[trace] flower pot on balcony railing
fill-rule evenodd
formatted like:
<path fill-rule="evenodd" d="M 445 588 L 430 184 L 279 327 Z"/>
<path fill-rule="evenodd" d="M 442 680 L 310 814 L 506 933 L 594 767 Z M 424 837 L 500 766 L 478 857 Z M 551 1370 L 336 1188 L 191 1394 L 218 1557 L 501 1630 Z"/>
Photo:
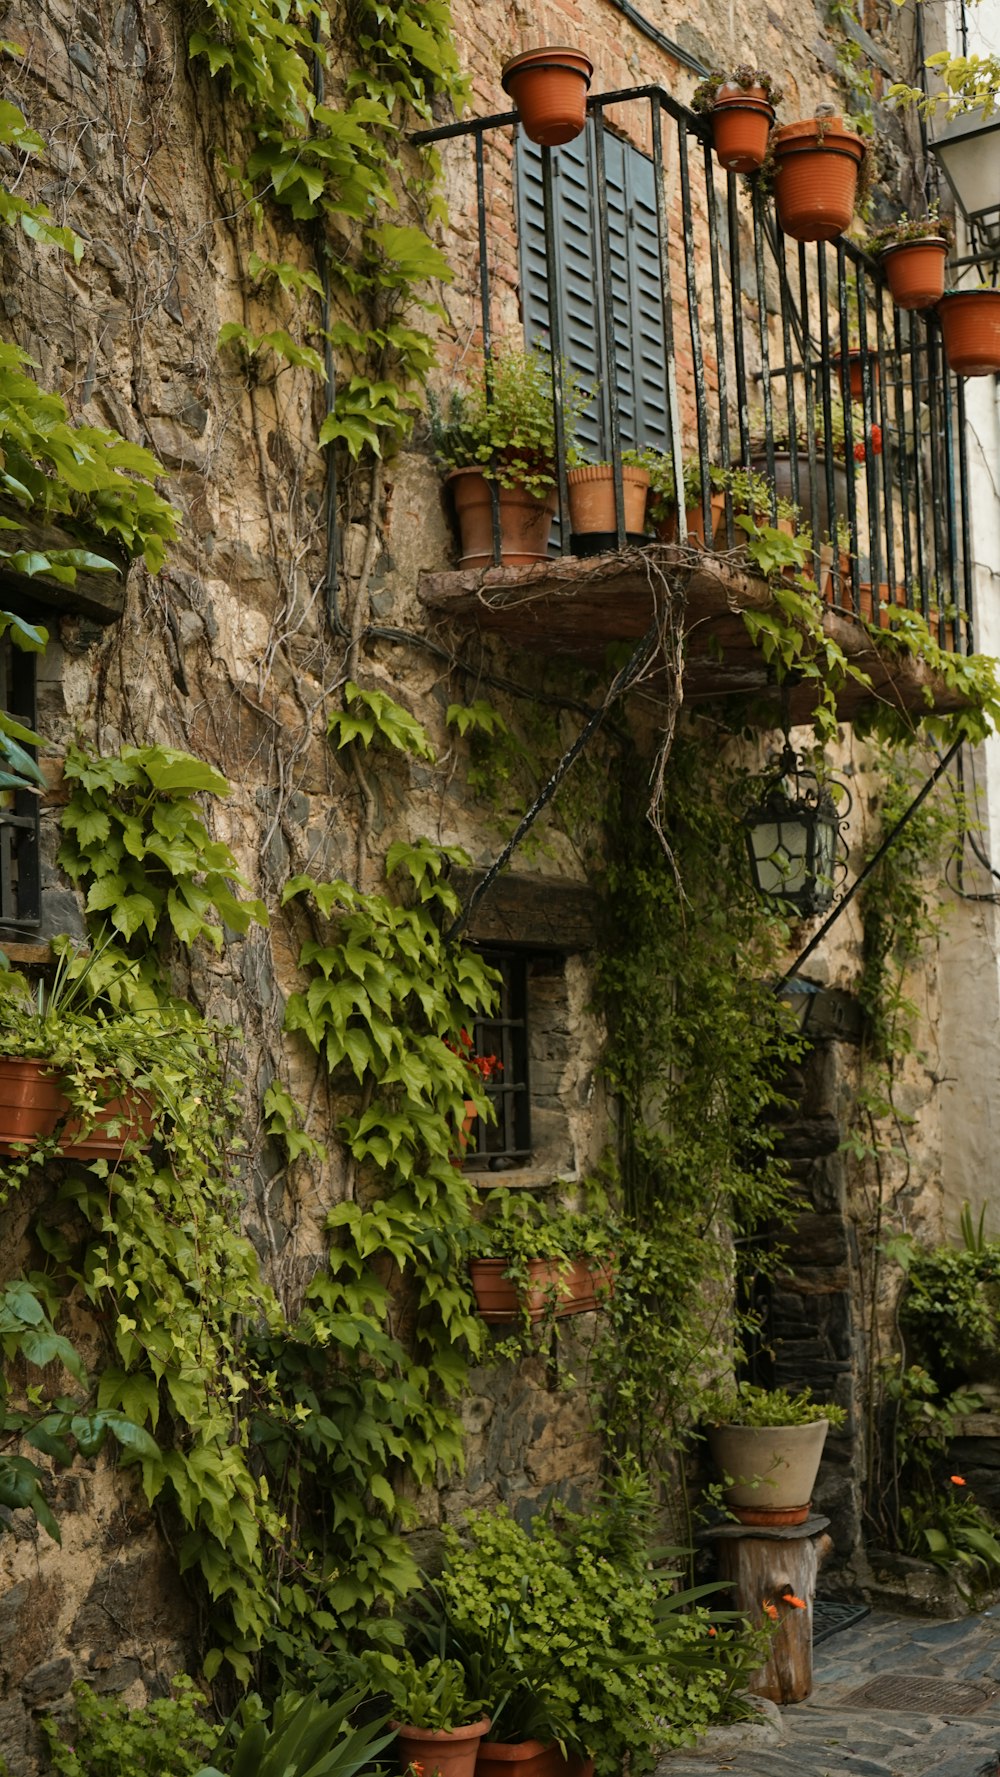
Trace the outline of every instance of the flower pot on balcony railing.
<path fill-rule="evenodd" d="M 715 151 L 720 164 L 728 171 L 748 173 L 761 167 L 766 157 L 768 140 L 781 94 L 766 72 L 741 64 L 729 75 L 717 70 L 696 89 L 691 102 L 692 110 L 710 116 Z"/>
<path fill-rule="evenodd" d="M 864 354 L 859 347 L 848 352 L 846 362 L 842 353 L 833 354 L 832 362 L 838 373 L 843 399 L 861 403 L 863 397 L 863 383 L 864 361 L 867 357 L 873 396 L 879 384 L 880 363 L 877 353 L 869 348 Z"/>
<path fill-rule="evenodd" d="M 460 566 L 477 569 L 493 563 L 493 520 L 492 487 L 496 488 L 499 507 L 501 566 L 523 565 L 545 559 L 557 497 L 554 467 L 556 450 L 550 361 L 542 354 L 501 344 L 464 389 L 452 390 L 446 414 L 431 401 L 431 434 L 438 462 L 447 471 L 446 484 L 460 532 Z M 563 376 L 565 432 L 568 447 L 585 397 L 576 378 L 568 370 Z"/>
<path fill-rule="evenodd" d="M 567 474 L 571 527 L 576 553 L 592 553 L 595 548 L 616 548 L 617 529 L 614 469 L 609 462 L 574 467 Z M 644 537 L 646 504 L 650 481 L 648 470 L 635 464 L 624 463 L 621 470 L 625 530 L 628 541 L 635 544 L 641 543 Z M 584 540 L 580 549 L 576 550 L 576 539 Z"/>
<path fill-rule="evenodd" d="M 945 354 L 950 369 L 958 375 L 977 376 L 1000 372 L 1000 288 L 980 287 L 946 292 L 936 307 L 941 323 Z"/>
<path fill-rule="evenodd" d="M 780 227 L 793 239 L 805 242 L 832 240 L 844 232 L 851 222 L 859 195 L 859 176 L 868 163 L 867 148 L 861 136 L 845 127 L 840 116 L 824 114 L 821 107 L 816 117 L 784 125 L 772 132 L 770 150 L 774 165 L 773 184 Z"/>
<path fill-rule="evenodd" d="M 927 221 L 915 224 L 904 221 L 889 232 L 889 239 L 879 236 L 870 243 L 870 250 L 878 252 L 891 295 L 897 307 L 910 310 L 922 310 L 935 306 L 943 295 L 948 242 L 939 225 Z"/>
<path fill-rule="evenodd" d="M 534 48 L 511 58 L 504 66 L 501 77 L 504 90 L 511 96 L 526 134 L 536 144 L 552 147 L 568 142 L 580 134 L 585 126 L 587 93 L 593 73 L 593 64 L 588 56 L 578 49 L 560 46 Z"/>

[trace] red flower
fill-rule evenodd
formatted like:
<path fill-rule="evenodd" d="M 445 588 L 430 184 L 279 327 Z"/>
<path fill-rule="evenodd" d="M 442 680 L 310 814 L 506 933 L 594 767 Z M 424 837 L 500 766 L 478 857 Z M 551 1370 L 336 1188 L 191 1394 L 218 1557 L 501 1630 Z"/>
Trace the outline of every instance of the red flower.
<path fill-rule="evenodd" d="M 873 456 L 878 456 L 882 454 L 883 442 L 883 436 L 881 427 L 874 423 L 870 429 L 868 446 L 861 440 L 854 444 L 853 451 L 855 459 L 860 462 L 864 461 L 869 447 Z"/>
<path fill-rule="evenodd" d="M 879 425 L 873 423 L 870 434 L 872 451 L 874 455 L 878 455 L 882 454 L 882 431 Z"/>
<path fill-rule="evenodd" d="M 963 1477 L 956 1475 L 952 1475 L 950 1479 L 952 1483 L 958 1486 L 964 1486 L 967 1484 Z"/>
<path fill-rule="evenodd" d="M 789 1605 L 797 1609 L 806 1609 L 806 1605 L 804 1601 L 787 1590 L 783 1595 L 783 1601 Z"/>
<path fill-rule="evenodd" d="M 777 1621 L 778 1617 L 778 1613 L 777 1608 L 774 1603 L 769 1600 L 763 1600 L 763 1609 L 766 1615 L 773 1621 Z"/>

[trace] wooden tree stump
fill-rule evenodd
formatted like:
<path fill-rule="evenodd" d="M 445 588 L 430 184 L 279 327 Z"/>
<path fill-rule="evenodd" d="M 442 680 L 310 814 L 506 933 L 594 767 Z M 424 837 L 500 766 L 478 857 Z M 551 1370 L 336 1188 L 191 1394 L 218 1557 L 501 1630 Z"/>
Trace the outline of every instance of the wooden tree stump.
<path fill-rule="evenodd" d="M 769 1660 L 748 1682 L 748 1690 L 782 1705 L 805 1700 L 812 1690 L 812 1643 L 813 1607 L 817 1570 L 831 1545 L 823 1533 L 830 1520 L 814 1516 L 800 1526 L 769 1529 L 732 1525 L 716 1527 L 706 1534 L 715 1543 L 720 1576 L 733 1586 L 736 1606 L 756 1625 L 772 1623 L 771 1610 L 777 1611 L 777 1631 L 772 1638 Z"/>

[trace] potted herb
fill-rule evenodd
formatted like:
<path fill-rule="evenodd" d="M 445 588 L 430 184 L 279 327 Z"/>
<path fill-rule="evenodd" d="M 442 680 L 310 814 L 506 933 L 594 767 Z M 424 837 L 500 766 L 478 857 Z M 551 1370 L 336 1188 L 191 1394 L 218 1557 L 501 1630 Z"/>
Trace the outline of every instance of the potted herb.
<path fill-rule="evenodd" d="M 842 1425 L 846 1416 L 843 1409 L 814 1402 L 808 1389 L 795 1396 L 782 1389 L 768 1391 L 745 1382 L 707 1393 L 700 1408 L 712 1457 L 723 1479 L 723 1497 L 727 1506 L 741 1522 L 751 1525 L 792 1525 L 804 1522 L 809 1513 L 812 1493 L 829 1425 Z"/>
<path fill-rule="evenodd" d="M 871 177 L 871 154 L 862 137 L 845 126 L 842 119 L 825 107 L 818 107 L 816 116 L 779 127 L 771 135 L 768 160 L 780 227 L 792 238 L 803 242 L 833 240 L 849 227 L 856 205 L 864 200 Z"/>
<path fill-rule="evenodd" d="M 540 353 L 502 345 L 492 357 L 488 376 L 484 364 L 466 389 L 452 392 L 446 417 L 431 402 L 431 436 L 438 462 L 447 471 L 445 485 L 454 507 L 461 540 L 460 567 L 479 568 L 493 564 L 493 543 L 491 482 L 498 488 L 502 565 L 521 565 L 545 559 L 556 503 L 555 440 L 550 361 Z M 566 445 L 571 446 L 576 417 L 586 399 L 572 375 L 566 377 Z"/>
<path fill-rule="evenodd" d="M 0 974 L 0 1152 L 25 1154 L 38 1145 L 49 1154 L 82 1159 L 119 1158 L 127 1147 L 147 1147 L 152 1135 L 156 1075 L 165 1060 L 170 1029 L 158 1008 L 128 1011 L 101 1004 L 92 995 L 93 957 L 82 957 L 64 940 L 53 983 L 33 987 L 17 972 Z"/>
<path fill-rule="evenodd" d="M 502 1189 L 491 1193 L 486 1204 L 487 1218 L 473 1232 L 470 1276 L 479 1314 L 488 1324 L 534 1323 L 594 1311 L 610 1296 L 613 1286 L 613 1238 L 606 1220 L 547 1208 L 534 1199 L 525 1200 Z"/>
<path fill-rule="evenodd" d="M 502 69 L 501 82 L 517 108 L 520 122 L 530 140 L 542 146 L 557 146 L 573 139 L 583 131 L 586 118 L 586 99 L 593 73 L 593 63 L 587 55 L 576 47 L 552 46 L 528 50 L 508 60 Z"/>
<path fill-rule="evenodd" d="M 492 1724 L 482 1701 L 469 1696 L 460 1662 L 435 1654 L 418 1663 L 409 1651 L 398 1654 L 365 1654 L 360 1659 L 374 1692 L 386 1695 L 396 1718 L 388 1724 L 396 1731 L 399 1767 L 404 1774 L 412 1768 L 446 1777 L 473 1777 L 480 1741 Z"/>
<path fill-rule="evenodd" d="M 614 468 L 610 461 L 591 464 L 580 464 L 570 469 L 567 476 L 571 529 L 575 537 L 599 538 L 602 547 L 614 546 L 617 532 Z M 638 461 L 637 453 L 625 453 L 621 469 L 625 531 L 629 541 L 641 541 L 644 532 L 647 495 L 650 483 L 649 471 Z M 591 553 L 592 549 L 585 546 L 579 553 Z"/>
<path fill-rule="evenodd" d="M 691 110 L 710 117 L 716 156 L 726 171 L 748 173 L 762 166 L 766 155 L 769 136 L 782 93 L 765 71 L 741 63 L 731 74 L 717 69 L 695 89 L 691 102 Z"/>
<path fill-rule="evenodd" d="M 946 291 L 937 304 L 937 311 L 941 324 L 945 354 L 950 369 L 957 374 L 967 376 L 987 375 L 1000 372 L 1000 287 L 982 285 L 975 287 Z"/>
<path fill-rule="evenodd" d="M 951 238 L 951 225 L 932 212 L 923 218 L 910 219 L 905 213 L 898 220 L 873 234 L 868 241 L 868 251 L 879 258 L 894 302 L 902 309 L 919 310 L 934 307 L 944 293 L 945 266 Z"/>

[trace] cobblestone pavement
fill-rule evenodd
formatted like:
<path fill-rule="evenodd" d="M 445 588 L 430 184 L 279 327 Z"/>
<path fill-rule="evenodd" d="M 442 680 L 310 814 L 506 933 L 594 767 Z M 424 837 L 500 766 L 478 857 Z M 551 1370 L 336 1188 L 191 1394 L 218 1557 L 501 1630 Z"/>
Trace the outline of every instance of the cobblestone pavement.
<path fill-rule="evenodd" d="M 814 1651 L 814 1690 L 808 1701 L 776 1711 L 771 1705 L 767 1721 L 711 1732 L 697 1749 L 665 1757 L 655 1777 L 878 1777 L 1000 1777 L 1000 1611 L 947 1622 L 935 1619 L 902 1618 L 877 1611 L 853 1627 L 834 1635 Z M 906 1680 L 913 1699 L 906 1709 L 877 1709 L 845 1699 L 883 1674 Z M 970 1714 L 958 1712 L 961 1695 L 930 1694 L 940 1684 L 971 1686 L 986 1702 Z M 928 1694 L 921 1700 L 916 1693 L 922 1680 Z"/>

